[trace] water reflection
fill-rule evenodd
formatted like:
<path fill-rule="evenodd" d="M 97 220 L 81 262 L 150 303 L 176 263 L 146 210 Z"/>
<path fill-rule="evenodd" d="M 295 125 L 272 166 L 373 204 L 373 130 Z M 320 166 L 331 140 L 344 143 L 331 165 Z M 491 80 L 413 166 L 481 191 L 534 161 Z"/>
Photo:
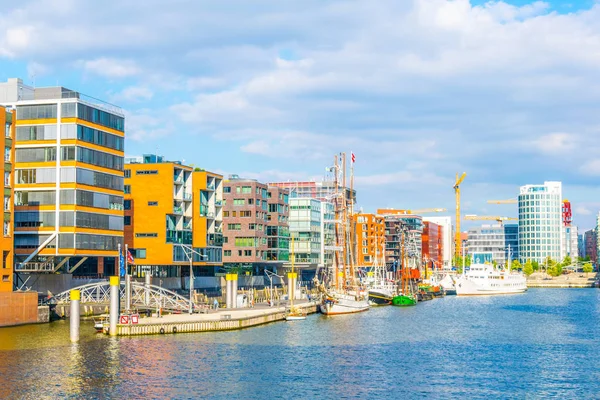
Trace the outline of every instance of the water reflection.
<path fill-rule="evenodd" d="M 481 298 L 463 298 L 449 297 L 424 303 L 412 308 L 376 308 L 358 315 L 333 317 L 312 315 L 305 321 L 272 324 L 242 331 L 124 338 L 113 338 L 96 334 L 91 324 L 81 324 L 81 343 L 70 344 L 68 322 L 0 329 L 0 398 L 205 398 L 367 397 L 376 398 L 433 396 L 438 397 L 541 397 L 594 397 L 600 387 L 597 382 L 595 368 L 600 361 L 599 291 L 557 290 L 532 290 L 525 295 Z"/>

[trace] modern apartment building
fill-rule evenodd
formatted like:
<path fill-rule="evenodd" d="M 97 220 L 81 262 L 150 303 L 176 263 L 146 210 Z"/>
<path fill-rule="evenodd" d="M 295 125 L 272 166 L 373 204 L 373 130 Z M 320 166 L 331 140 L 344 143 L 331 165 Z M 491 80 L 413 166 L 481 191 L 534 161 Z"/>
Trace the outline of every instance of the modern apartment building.
<path fill-rule="evenodd" d="M 372 214 L 357 213 L 352 216 L 352 220 L 356 237 L 357 248 L 356 261 L 357 265 L 362 266 L 385 265 L 385 240 L 386 236 L 385 229 L 385 220 L 383 216 Z"/>
<path fill-rule="evenodd" d="M 158 277 L 176 277 L 189 276 L 190 255 L 193 255 L 194 276 L 214 276 L 215 267 L 222 267 L 222 176 L 217 174 L 187 166 L 175 161 L 166 161 L 163 157 L 152 154 L 126 160 L 124 189 L 125 193 L 125 240 L 136 263 L 129 269 L 135 276 L 143 276 L 146 272 Z"/>
<path fill-rule="evenodd" d="M 453 248 L 453 230 L 451 217 L 447 216 L 437 217 L 425 217 L 424 215 L 423 220 L 425 222 L 430 222 L 435 224 L 441 227 L 442 232 L 441 237 L 442 259 L 442 267 L 449 268 L 452 266 Z"/>
<path fill-rule="evenodd" d="M 563 260 L 567 255 L 574 261 L 576 261 L 579 255 L 578 236 L 578 227 L 571 225 L 569 226 L 562 226 L 561 233 L 562 237 L 561 242 L 562 243 L 560 260 Z"/>
<path fill-rule="evenodd" d="M 596 265 L 598 258 L 598 243 L 597 245 L 598 240 L 597 229 L 592 229 L 585 232 L 584 236 L 585 256 L 591 258 L 589 259 Z"/>
<path fill-rule="evenodd" d="M 422 253 L 423 261 L 428 268 L 433 268 L 440 269 L 444 267 L 443 256 L 443 227 L 435 223 L 428 221 L 423 221 L 422 248 Z"/>
<path fill-rule="evenodd" d="M 306 269 L 315 270 L 322 262 L 322 245 L 324 237 L 321 230 L 322 224 L 322 220 L 321 201 L 309 198 L 291 198 L 289 201 L 289 226 L 290 236 L 294 238 L 293 245 L 290 241 L 290 252 L 293 251 L 295 256 L 295 266 L 301 269 Z"/>
<path fill-rule="evenodd" d="M 518 259 L 518 224 L 485 224 L 481 226 L 469 229 L 467 242 L 468 250 L 468 254 L 476 260 L 482 261 L 488 261 L 485 257 L 482 258 L 481 254 L 491 254 L 491 260 L 496 262 L 499 265 L 505 265 L 508 259 L 510 250 L 511 260 Z"/>
<path fill-rule="evenodd" d="M 14 149 L 13 142 L 15 135 L 15 110 L 9 111 L 4 109 L 0 109 L 0 127 L 3 127 L 5 135 L 2 144 L 2 153 L 4 157 L 1 162 L 4 173 L 3 194 L 4 192 L 3 221 L 3 234 L 0 240 L 0 249 L 2 256 L 0 268 L 0 292 L 11 292 L 13 289 L 13 264 L 14 250 L 13 231 L 12 227 L 14 219 L 13 207 L 14 201 L 14 171 L 13 167 L 14 159 Z"/>
<path fill-rule="evenodd" d="M 289 261 L 289 200 L 287 190 L 266 185 L 255 180 L 241 178 L 236 175 L 231 175 L 228 180 L 224 182 L 223 193 L 223 233 L 224 237 L 223 252 L 223 261 L 226 268 L 251 269 L 255 275 L 262 274 L 264 269 L 275 270 Z"/>
<path fill-rule="evenodd" d="M 385 227 L 385 247 L 386 263 L 389 269 L 395 269 L 401 266 L 402 248 L 402 243 L 404 239 L 405 256 L 413 260 L 419 260 L 419 264 L 422 259 L 422 243 L 423 221 L 421 216 L 413 215 L 390 215 L 384 215 Z"/>
<path fill-rule="evenodd" d="M 118 245 L 123 243 L 123 159 L 125 123 L 124 114 L 120 108 L 62 87 L 34 88 L 26 85 L 18 78 L 0 84 L 0 105 L 16 108 L 15 157 L 11 160 L 15 171 L 14 193 L 15 197 L 14 230 L 15 272 L 44 273 L 62 272 L 92 276 L 113 274 Z"/>
<path fill-rule="evenodd" d="M 541 185 L 528 185 L 522 186 L 518 197 L 519 223 L 519 256 L 521 263 L 531 260 L 543 263 L 548 256 L 557 261 L 561 258 L 562 240 L 561 230 L 563 225 L 562 220 L 562 182 L 546 182 Z"/>

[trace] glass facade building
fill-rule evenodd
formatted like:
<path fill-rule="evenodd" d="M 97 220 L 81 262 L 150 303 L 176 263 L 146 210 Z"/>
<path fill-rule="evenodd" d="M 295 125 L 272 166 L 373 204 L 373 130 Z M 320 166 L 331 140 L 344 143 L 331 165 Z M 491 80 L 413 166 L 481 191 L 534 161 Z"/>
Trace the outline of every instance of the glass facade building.
<path fill-rule="evenodd" d="M 562 182 L 546 182 L 542 185 L 531 185 L 521 186 L 518 198 L 519 226 L 519 258 L 522 264 L 530 260 L 543 263 L 548 256 L 557 261 L 561 258 L 562 242 Z"/>

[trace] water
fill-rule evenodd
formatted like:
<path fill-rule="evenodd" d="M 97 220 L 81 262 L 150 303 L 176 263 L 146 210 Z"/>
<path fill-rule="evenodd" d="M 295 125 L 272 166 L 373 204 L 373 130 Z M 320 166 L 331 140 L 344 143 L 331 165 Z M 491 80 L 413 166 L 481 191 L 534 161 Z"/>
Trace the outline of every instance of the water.
<path fill-rule="evenodd" d="M 312 315 L 305 321 L 275 323 L 242 331 L 125 338 L 113 338 L 95 334 L 91 323 L 82 323 L 80 344 L 69 344 L 68 322 L 0 329 L 0 398 L 181 398 L 419 398 L 430 396 L 437 398 L 596 398 L 600 388 L 600 336 L 599 309 L 600 289 L 534 289 L 522 295 L 470 298 L 447 297 L 423 303 L 411 308 L 376 308 L 362 314 L 331 317 Z"/>

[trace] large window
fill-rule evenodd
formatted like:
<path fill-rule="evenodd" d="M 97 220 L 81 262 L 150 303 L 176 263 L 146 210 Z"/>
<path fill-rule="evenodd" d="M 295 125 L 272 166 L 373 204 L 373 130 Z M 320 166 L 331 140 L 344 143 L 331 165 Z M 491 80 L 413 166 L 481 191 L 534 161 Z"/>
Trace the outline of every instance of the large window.
<path fill-rule="evenodd" d="M 104 111 L 99 110 L 94 108 L 80 103 L 78 106 L 78 117 L 83 120 L 101 125 L 110 128 L 123 132 L 124 132 L 124 118 Z"/>
<path fill-rule="evenodd" d="M 106 188 L 115 190 L 119 191 L 123 191 L 123 176 L 113 175 L 79 168 L 76 170 L 77 178 L 77 183 Z"/>
<path fill-rule="evenodd" d="M 16 150 L 16 162 L 41 162 L 56 161 L 56 147 L 40 147 L 38 148 L 22 148 Z"/>
<path fill-rule="evenodd" d="M 123 157 L 110 154 L 82 147 L 77 147 L 77 159 L 78 161 L 102 167 L 122 171 L 123 169 Z"/>
<path fill-rule="evenodd" d="M 55 205 L 55 191 L 33 191 L 29 192 L 23 191 L 16 191 L 15 194 L 15 205 L 20 206 L 27 206 L 50 205 Z"/>
<path fill-rule="evenodd" d="M 20 120 L 53 119 L 57 118 L 57 104 L 50 104 L 48 105 L 26 105 L 17 107 L 17 119 Z"/>
<path fill-rule="evenodd" d="M 44 183 L 56 183 L 56 170 L 53 168 L 35 168 L 33 169 L 22 169 L 16 170 L 16 183 L 19 184 Z"/>
<path fill-rule="evenodd" d="M 19 141 L 46 140 L 56 140 L 57 125 L 37 125 L 35 126 L 18 126 L 16 129 L 16 140 Z"/>
<path fill-rule="evenodd" d="M 55 212 L 15 212 L 15 227 L 51 227 L 55 226 Z"/>
<path fill-rule="evenodd" d="M 75 234 L 75 248 L 79 249 L 100 250 L 110 250 L 114 251 L 117 250 L 118 244 L 123 242 L 123 238 L 118 236 L 92 235 L 94 234 Z"/>
<path fill-rule="evenodd" d="M 109 148 L 121 151 L 123 151 L 124 147 L 124 138 L 116 135 L 101 131 L 81 125 L 77 125 L 77 139 L 90 143 Z"/>

